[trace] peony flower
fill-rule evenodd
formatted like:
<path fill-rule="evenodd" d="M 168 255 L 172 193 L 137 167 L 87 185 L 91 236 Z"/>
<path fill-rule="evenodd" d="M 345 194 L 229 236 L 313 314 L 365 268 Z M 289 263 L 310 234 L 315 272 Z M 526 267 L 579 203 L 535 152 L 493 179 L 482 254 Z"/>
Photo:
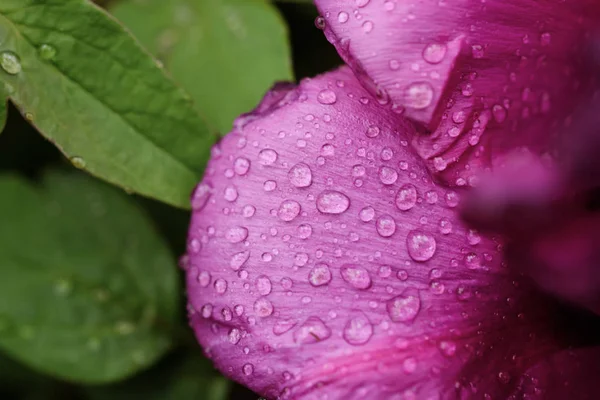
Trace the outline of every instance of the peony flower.
<path fill-rule="evenodd" d="M 580 197 L 593 190 L 593 179 L 579 179 L 582 170 L 594 177 L 593 153 L 576 143 L 594 143 L 594 130 L 577 129 L 573 146 L 557 146 L 572 125 L 575 106 L 593 95 L 595 76 L 585 70 L 584 40 L 600 11 L 591 1 L 442 0 L 428 1 L 316 1 L 324 17 L 319 22 L 349 65 L 298 84 L 277 84 L 254 111 L 237 119 L 231 132 L 214 148 L 204 178 L 191 197 L 193 212 L 185 261 L 190 323 L 206 354 L 223 373 L 269 399 L 577 399 L 594 398 L 600 373 L 597 320 L 585 311 L 570 309 L 562 299 L 594 310 L 595 281 L 594 260 L 598 219 Z M 561 279 L 545 279 L 549 270 Z M 518 220 L 530 216 L 525 228 Z M 573 269 L 576 279 L 566 279 Z"/>

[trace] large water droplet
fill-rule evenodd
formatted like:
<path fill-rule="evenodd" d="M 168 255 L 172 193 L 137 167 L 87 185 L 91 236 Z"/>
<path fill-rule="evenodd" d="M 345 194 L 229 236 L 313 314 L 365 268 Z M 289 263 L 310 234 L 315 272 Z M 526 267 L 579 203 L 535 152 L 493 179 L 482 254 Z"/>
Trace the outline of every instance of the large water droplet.
<path fill-rule="evenodd" d="M 256 286 L 258 291 L 261 295 L 265 296 L 271 293 L 272 288 L 272 284 L 270 279 L 266 276 L 264 275 L 260 275 L 256 280 Z"/>
<path fill-rule="evenodd" d="M 217 293 L 222 294 L 224 294 L 227 290 L 228 285 L 226 280 L 219 278 L 214 282 L 214 286 Z"/>
<path fill-rule="evenodd" d="M 417 201 L 417 190 L 415 186 L 411 184 L 404 184 L 399 190 L 397 194 L 395 199 L 395 203 L 398 209 L 402 211 L 407 211 L 413 208 Z"/>
<path fill-rule="evenodd" d="M 329 89 L 324 89 L 326 90 L 322 90 L 318 93 L 317 98 L 318 102 L 322 104 L 329 105 L 333 104 L 337 101 L 337 97 L 335 92 Z"/>
<path fill-rule="evenodd" d="M 390 237 L 395 233 L 396 229 L 396 224 L 394 219 L 389 215 L 384 215 L 377 219 L 376 225 L 376 229 L 379 235 L 383 237 Z"/>
<path fill-rule="evenodd" d="M 278 154 L 275 150 L 269 149 L 264 149 L 259 152 L 259 160 L 260 164 L 265 165 L 265 166 L 274 164 L 277 160 L 278 156 Z"/>
<path fill-rule="evenodd" d="M 372 281 L 370 276 L 368 272 L 365 268 L 359 266 L 353 265 L 344 265 L 340 270 L 341 275 L 344 281 L 345 281 L 352 286 L 357 289 L 363 290 L 367 289 L 371 287 Z"/>
<path fill-rule="evenodd" d="M 254 310 L 256 314 L 260 317 L 266 317 L 270 316 L 273 312 L 274 309 L 272 304 L 268 299 L 264 298 L 260 298 L 254 302 Z"/>
<path fill-rule="evenodd" d="M 381 182 L 385 185 L 391 185 L 395 183 L 396 182 L 398 178 L 398 174 L 396 170 L 390 167 L 384 166 L 382 166 L 379 171 L 379 177 Z"/>
<path fill-rule="evenodd" d="M 225 234 L 226 240 L 227 240 L 231 243 L 239 243 L 243 241 L 247 238 L 248 234 L 248 229 L 244 227 L 238 226 L 230 228 Z"/>
<path fill-rule="evenodd" d="M 343 330 L 343 337 L 349 344 L 354 345 L 362 345 L 368 342 L 373 334 L 373 326 L 364 314 L 353 318 L 348 321 L 345 326 Z"/>
<path fill-rule="evenodd" d="M 21 72 L 22 68 L 19 57 L 14 53 L 10 51 L 4 51 L 0 53 L 0 67 L 7 73 L 11 75 L 15 75 Z"/>
<path fill-rule="evenodd" d="M 324 263 L 320 263 L 315 266 L 309 273 L 309 281 L 311 285 L 316 286 L 320 286 L 327 285 L 331 281 L 332 277 L 331 272 L 328 265 Z"/>
<path fill-rule="evenodd" d="M 446 44 L 437 44 L 433 43 L 428 45 L 427 45 L 423 51 L 423 59 L 427 62 L 432 64 L 436 64 L 441 62 L 444 58 L 446 54 L 447 48 Z"/>
<path fill-rule="evenodd" d="M 395 322 L 412 322 L 419 313 L 421 305 L 420 297 L 418 291 L 414 289 L 407 289 L 402 294 L 391 299 L 387 302 L 386 307 L 391 320 Z"/>
<path fill-rule="evenodd" d="M 331 336 L 331 330 L 319 317 L 311 316 L 293 333 L 294 341 L 300 344 L 310 344 L 319 342 L 325 340 Z"/>
<path fill-rule="evenodd" d="M 408 252 L 411 258 L 416 261 L 423 262 L 430 260 L 436 252 L 436 243 L 435 238 L 431 235 L 421 231 L 413 230 L 407 234 L 407 244 Z"/>
<path fill-rule="evenodd" d="M 191 206 L 194 211 L 201 211 L 206 205 L 212 194 L 213 188 L 211 184 L 207 182 L 203 182 L 197 185 L 192 194 L 191 199 Z"/>
<path fill-rule="evenodd" d="M 344 194 L 340 192 L 331 190 L 327 190 L 320 193 L 317 198 L 316 202 L 317 208 L 320 212 L 327 214 L 340 214 L 346 211 L 349 207 L 350 203 L 350 199 Z"/>
<path fill-rule="evenodd" d="M 230 261 L 230 267 L 235 271 L 239 270 L 247 261 L 248 260 L 250 255 L 250 251 L 245 251 L 234 254 L 231 258 Z"/>
<path fill-rule="evenodd" d="M 418 110 L 427 108 L 432 104 L 434 93 L 432 86 L 426 82 L 417 82 L 410 85 L 405 89 L 404 98 L 406 106 L 413 108 Z"/>
<path fill-rule="evenodd" d="M 307 164 L 303 163 L 298 163 L 291 168 L 288 173 L 288 178 L 291 184 L 298 188 L 302 188 L 310 186 L 312 182 L 312 172 L 310 168 Z"/>
<path fill-rule="evenodd" d="M 289 222 L 295 219 L 299 214 L 301 210 L 301 206 L 297 201 L 291 200 L 286 200 L 281 203 L 278 213 L 279 218 L 284 221 Z"/>

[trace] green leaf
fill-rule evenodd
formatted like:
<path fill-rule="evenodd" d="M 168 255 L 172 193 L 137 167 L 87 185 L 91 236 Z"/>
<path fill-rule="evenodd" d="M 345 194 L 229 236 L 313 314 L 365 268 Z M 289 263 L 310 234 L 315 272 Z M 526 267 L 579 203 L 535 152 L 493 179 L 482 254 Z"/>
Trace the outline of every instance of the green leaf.
<path fill-rule="evenodd" d="M 167 399 L 182 400 L 192 400 L 196 399 L 209 400 L 226 400 L 231 388 L 231 382 L 213 370 L 209 361 L 194 354 L 176 357 L 168 363 L 161 363 L 158 367 L 124 382 L 106 387 L 100 387 L 88 389 L 89 400 L 163 400 Z"/>
<path fill-rule="evenodd" d="M 30 122 L 78 166 L 101 178 L 130 190 L 177 206 L 188 207 L 188 198 L 205 165 L 213 138 L 206 125 L 195 110 L 191 99 L 173 83 L 123 27 L 103 11 L 87 0 L 0 0 L 0 76 L 10 97 Z"/>
<path fill-rule="evenodd" d="M 124 0 L 115 3 L 112 13 L 127 26 L 146 47 L 161 60 L 174 77 L 193 97 L 202 113 L 223 133 L 230 132 L 234 118 L 253 109 L 275 81 L 293 79 L 286 26 L 274 7 L 267 0 Z"/>
<path fill-rule="evenodd" d="M 78 174 L 54 173 L 45 176 L 42 187 L 36 187 L 17 177 L 4 175 L 0 177 L 0 268 L 2 275 L 0 282 L 0 347 L 11 356 L 37 370 L 72 381 L 99 383 L 124 378 L 152 364 L 170 348 L 172 332 L 178 316 L 178 282 L 174 259 L 143 213 L 127 195 L 100 182 Z"/>

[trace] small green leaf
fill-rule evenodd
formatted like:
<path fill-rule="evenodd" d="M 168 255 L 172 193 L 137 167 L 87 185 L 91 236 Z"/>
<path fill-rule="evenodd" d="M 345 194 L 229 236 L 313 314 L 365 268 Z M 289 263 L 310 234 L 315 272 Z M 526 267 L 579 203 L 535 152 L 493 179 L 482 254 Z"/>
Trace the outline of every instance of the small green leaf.
<path fill-rule="evenodd" d="M 188 196 L 204 168 L 214 138 L 195 109 L 189 96 L 176 86 L 124 28 L 103 11 L 87 0 L 0 0 L 0 82 L 4 82 L 8 95 L 31 123 L 78 166 L 101 178 L 130 190 L 177 206 L 188 207 Z"/>
<path fill-rule="evenodd" d="M 152 364 L 170 348 L 172 331 L 178 316 L 178 283 L 174 259 L 141 210 L 123 193 L 100 182 L 78 174 L 51 173 L 44 177 L 44 187 L 36 187 L 15 176 L 0 175 L 0 268 L 2 275 L 0 281 L 0 347 L 10 355 L 37 370 L 73 381 L 97 383 L 120 379 Z"/>
<path fill-rule="evenodd" d="M 293 79 L 286 26 L 274 6 L 265 0 L 123 0 L 116 3 L 110 11 L 126 25 L 147 48 L 161 60 L 174 77 L 193 97 L 202 113 L 224 133 L 230 132 L 234 118 L 253 109 L 275 81 Z"/>

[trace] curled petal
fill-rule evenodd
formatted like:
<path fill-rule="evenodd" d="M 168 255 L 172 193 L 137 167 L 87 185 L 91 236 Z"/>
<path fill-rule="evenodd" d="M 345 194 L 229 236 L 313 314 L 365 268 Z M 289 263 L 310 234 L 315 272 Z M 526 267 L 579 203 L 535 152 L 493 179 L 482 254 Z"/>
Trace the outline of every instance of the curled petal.
<path fill-rule="evenodd" d="M 538 155 L 553 150 L 555 137 L 562 127 L 571 123 L 570 117 L 576 105 L 589 98 L 598 87 L 598 75 L 588 68 L 590 53 L 589 39 L 600 20 L 600 4 L 595 0 L 560 1 L 556 0 L 469 0 L 375 1 L 315 0 L 325 20 L 325 33 L 367 88 L 384 95 L 390 107 L 425 126 L 411 135 L 411 142 L 432 172 L 454 186 L 475 185 L 480 170 L 494 166 L 497 156 L 518 146 L 526 146 Z"/>
<path fill-rule="evenodd" d="M 303 82 L 297 87 L 267 97 L 276 102 L 242 119 L 214 150 L 204 178 L 194 194 L 186 270 L 190 323 L 206 353 L 223 373 L 269 398 L 312 399 L 408 399 L 455 398 L 462 393 L 492 393 L 494 398 L 504 398 L 515 390 L 517 379 L 532 363 L 567 345 L 547 326 L 549 309 L 545 300 L 503 266 L 499 243 L 465 227 L 458 218 L 459 193 L 433 184 L 425 165 L 406 142 L 413 129 L 402 117 L 382 111 L 376 99 L 364 90 L 348 68 L 344 68 Z"/>

